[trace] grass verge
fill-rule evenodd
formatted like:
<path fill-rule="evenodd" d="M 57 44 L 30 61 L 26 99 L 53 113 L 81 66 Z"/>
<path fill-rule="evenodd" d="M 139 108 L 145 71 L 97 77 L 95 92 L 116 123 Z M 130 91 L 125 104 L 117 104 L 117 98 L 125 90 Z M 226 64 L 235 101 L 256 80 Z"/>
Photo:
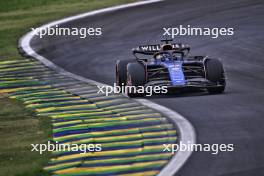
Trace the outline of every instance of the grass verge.
<path fill-rule="evenodd" d="M 36 117 L 33 112 L 25 108 L 21 102 L 4 97 L 0 94 L 0 139 L 1 143 L 0 148 L 0 175 L 17 176 L 50 175 L 42 170 L 42 168 L 49 159 L 49 153 L 40 156 L 37 152 L 31 152 L 31 144 L 45 143 L 51 135 L 51 127 L 48 119 Z M 0 3 L 0 60 L 9 60 L 24 59 L 18 52 L 17 47 L 17 42 L 19 38 L 33 27 L 37 27 L 46 22 L 68 16 L 92 10 L 135 1 L 136 0 L 54 0 L 2 0 Z"/>
<path fill-rule="evenodd" d="M 34 113 L 29 110 L 25 109 L 23 104 L 21 102 L 7 98 L 2 97 L 0 100 L 0 138 L 1 142 L 0 149 L 0 168 L 1 172 L 0 175 L 8 175 L 10 176 L 15 175 L 19 176 L 48 175 L 48 173 L 45 173 L 42 169 L 43 165 L 45 165 L 49 157 L 48 152 L 40 156 L 40 154 L 36 152 L 31 152 L 31 144 L 46 143 L 46 141 L 50 136 L 51 127 L 50 126 L 49 119 L 45 118 L 40 119 L 35 117 Z"/>

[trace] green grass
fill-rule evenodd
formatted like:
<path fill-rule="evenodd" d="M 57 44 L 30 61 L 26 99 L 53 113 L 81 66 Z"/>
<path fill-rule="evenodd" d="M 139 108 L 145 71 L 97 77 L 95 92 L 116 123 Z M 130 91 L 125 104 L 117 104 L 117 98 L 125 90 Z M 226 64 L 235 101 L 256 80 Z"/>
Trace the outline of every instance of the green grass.
<path fill-rule="evenodd" d="M 37 152 L 31 152 L 31 144 L 46 143 L 51 134 L 51 127 L 48 119 L 36 117 L 32 111 L 26 110 L 22 102 L 5 98 L 0 95 L 0 161 L 0 175 L 7 176 L 17 176 L 50 175 L 42 170 L 43 166 L 48 162 L 50 154 L 46 153 L 40 156 Z M 31 30 L 32 27 L 37 27 L 49 21 L 79 13 L 120 4 L 136 1 L 134 0 L 0 0 L 0 60 L 9 60 L 24 59 L 18 52 L 17 47 L 17 41 L 23 34 Z"/>
<path fill-rule="evenodd" d="M 42 166 L 46 164 L 49 157 L 49 153 L 45 153 L 42 157 L 38 152 L 31 152 L 31 145 L 29 144 L 45 143 L 50 136 L 51 128 L 49 121 L 50 120 L 46 118 L 40 119 L 35 116 L 33 112 L 26 110 L 21 102 L 15 100 L 11 100 L 7 98 L 0 98 L 0 138 L 1 142 L 0 149 L 0 175 L 6 176 L 7 175 L 27 176 L 36 175 L 41 173 L 41 175 L 49 175 L 42 170 Z"/>

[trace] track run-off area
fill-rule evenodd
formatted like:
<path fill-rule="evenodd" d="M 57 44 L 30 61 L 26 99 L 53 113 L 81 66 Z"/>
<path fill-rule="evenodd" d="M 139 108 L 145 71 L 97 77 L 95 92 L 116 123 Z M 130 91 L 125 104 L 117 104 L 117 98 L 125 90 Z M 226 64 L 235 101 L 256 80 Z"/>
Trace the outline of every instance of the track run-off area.
<path fill-rule="evenodd" d="M 0 68 L 1 72 L 0 77 L 1 82 L 0 87 L 0 91 L 1 95 L 20 100 L 29 108 L 35 111 L 38 116 L 42 116 L 50 118 L 53 126 L 51 143 L 70 145 L 95 144 L 101 144 L 101 151 L 93 152 L 86 151 L 83 155 L 83 151 L 54 151 L 51 160 L 44 169 L 56 175 L 166 175 L 172 175 L 181 168 L 192 152 L 177 152 L 176 156 L 171 151 L 166 151 L 164 145 L 173 145 L 180 141 L 185 142 L 190 141 L 195 143 L 195 134 L 192 125 L 185 119 L 177 113 L 147 100 L 132 100 L 121 94 L 112 94 L 108 96 L 98 93 L 98 86 L 103 84 L 78 76 L 64 70 L 38 54 L 31 48 L 30 43 L 34 35 L 30 32 L 22 37 L 19 43 L 19 49 L 23 55 L 34 58 L 14 61 L 3 60 L 0 64 Z M 96 11 L 90 12 L 86 14 L 87 16 L 106 11 L 111 11 L 151 3 L 149 2 L 139 2 Z M 65 22 L 65 19 L 52 24 Z"/>
<path fill-rule="evenodd" d="M 113 85 L 115 78 L 115 60 L 132 58 L 131 49 L 139 45 L 159 43 L 163 33 L 163 27 L 171 27 L 181 25 L 189 25 L 203 27 L 234 27 L 234 36 L 222 36 L 215 39 L 205 36 L 179 36 L 175 42 L 182 42 L 190 45 L 192 55 L 201 55 L 208 54 L 214 57 L 220 57 L 224 64 L 227 78 L 227 88 L 225 93 L 220 95 L 209 95 L 204 92 L 187 93 L 162 96 L 154 96 L 147 99 L 180 113 L 192 123 L 197 133 L 197 143 L 206 144 L 234 144 L 235 152 L 224 152 L 214 155 L 208 152 L 195 152 L 177 175 L 186 176 L 192 175 L 201 176 L 207 175 L 214 176 L 248 176 L 264 174 L 264 131 L 262 127 L 264 120 L 263 116 L 264 112 L 263 106 L 264 102 L 264 64 L 263 60 L 264 42 L 263 32 L 264 28 L 263 14 L 264 3 L 260 0 L 252 1 L 248 0 L 218 1 L 167 0 L 161 2 L 109 12 L 101 13 L 64 23 L 61 27 L 102 27 L 104 34 L 100 37 L 91 37 L 84 40 L 73 37 L 51 36 L 40 39 L 36 36 L 30 45 L 38 54 L 48 59 L 57 65 L 75 74 L 103 83 Z"/>
<path fill-rule="evenodd" d="M 20 100 L 24 102 L 27 108 L 34 110 L 38 116 L 43 116 L 51 119 L 53 129 L 51 142 L 62 144 L 101 144 L 101 151 L 96 152 L 70 151 L 66 150 L 62 151 L 54 151 L 50 163 L 44 168 L 55 175 L 157 175 L 164 166 L 169 162 L 173 155 L 171 152 L 163 151 L 164 147 L 163 144 L 174 144 L 178 141 L 175 126 L 165 117 L 161 114 L 122 95 L 113 95 L 106 97 L 105 95 L 97 93 L 98 89 L 95 85 L 91 85 L 77 80 L 53 71 L 37 61 L 27 59 L 18 61 L 1 61 L 0 64 L 0 93 L 6 96 Z"/>

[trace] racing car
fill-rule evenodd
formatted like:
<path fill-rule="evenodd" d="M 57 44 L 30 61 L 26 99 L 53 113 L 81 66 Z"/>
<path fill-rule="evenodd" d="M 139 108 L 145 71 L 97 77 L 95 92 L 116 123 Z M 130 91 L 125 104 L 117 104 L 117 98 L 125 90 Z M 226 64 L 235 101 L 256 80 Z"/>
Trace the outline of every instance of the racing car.
<path fill-rule="evenodd" d="M 219 59 L 213 58 L 206 56 L 189 56 L 190 46 L 182 43 L 171 43 L 172 40 L 165 39 L 167 40 L 161 40 L 162 44 L 140 46 L 132 50 L 135 57 L 135 59 L 117 60 L 116 65 L 116 84 L 119 86 L 136 86 L 134 87 L 143 86 L 166 86 L 169 88 L 173 88 L 178 89 L 194 87 L 194 88 L 205 89 L 211 94 L 216 94 L 224 92 L 226 84 L 223 65 Z M 133 97 L 144 96 L 144 93 L 137 93 L 127 92 L 128 96 Z"/>

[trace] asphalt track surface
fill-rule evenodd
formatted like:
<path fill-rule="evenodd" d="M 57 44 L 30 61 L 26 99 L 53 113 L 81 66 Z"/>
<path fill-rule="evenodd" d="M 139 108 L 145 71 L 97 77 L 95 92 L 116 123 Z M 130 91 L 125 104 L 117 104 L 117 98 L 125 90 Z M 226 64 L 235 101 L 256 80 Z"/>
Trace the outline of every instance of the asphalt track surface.
<path fill-rule="evenodd" d="M 264 0 L 236 0 L 232 1 L 224 0 L 204 0 L 200 1 L 186 0 L 169 0 L 144 6 L 126 9 L 85 18 L 66 24 L 60 27 L 103 27 L 103 36 L 80 39 L 76 37 L 66 37 L 58 36 L 46 37 L 42 39 L 36 38 L 32 41 L 32 46 L 39 53 L 58 65 L 73 73 L 101 82 L 113 85 L 115 78 L 115 60 L 132 58 L 131 49 L 139 45 L 158 43 L 163 33 L 162 27 L 177 27 L 181 24 L 202 27 L 232 27 L 236 30 L 234 36 L 225 36 L 214 39 L 207 36 L 200 37 L 188 36 L 178 37 L 176 41 L 187 43 L 193 47 L 191 53 L 199 55 L 208 54 L 215 57 L 221 57 L 228 77 L 226 93 L 219 95 L 209 95 L 205 92 L 185 93 L 179 93 L 163 96 L 154 96 L 148 99 L 165 106 L 178 112 L 188 119 L 196 129 L 197 135 L 197 142 L 203 144 L 230 144 L 235 144 L 235 152 L 222 152 L 217 155 L 213 155 L 208 152 L 195 152 L 177 175 L 182 176 L 243 176 L 264 175 L 264 105 L 264 63 L 263 59 L 264 49 Z"/>

